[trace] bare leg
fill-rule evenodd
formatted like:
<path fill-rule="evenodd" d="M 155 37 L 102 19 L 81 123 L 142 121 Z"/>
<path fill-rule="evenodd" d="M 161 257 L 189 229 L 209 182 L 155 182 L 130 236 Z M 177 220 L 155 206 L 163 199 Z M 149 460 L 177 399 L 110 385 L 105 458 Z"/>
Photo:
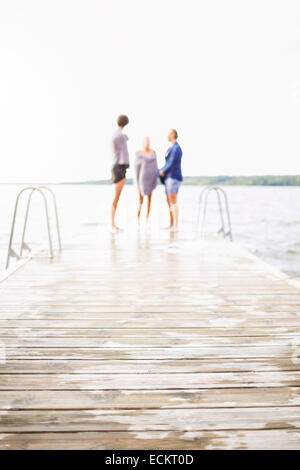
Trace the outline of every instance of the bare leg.
<path fill-rule="evenodd" d="M 139 193 L 139 205 L 137 215 L 138 219 L 138 223 L 140 226 L 140 218 L 141 212 L 143 201 L 143 196 L 140 190 L 141 189 L 138 189 Z"/>
<path fill-rule="evenodd" d="M 151 204 L 152 194 L 151 192 L 148 196 L 147 205 L 147 211 L 146 220 L 148 223 L 149 215 L 150 217 Z"/>
<path fill-rule="evenodd" d="M 121 193 L 125 183 L 126 179 L 125 178 L 123 179 L 117 183 L 114 184 L 114 187 L 115 193 L 112 205 L 111 214 L 111 226 L 112 230 L 119 230 L 115 223 L 115 218 L 117 207 Z"/>
<path fill-rule="evenodd" d="M 170 217 L 170 226 L 168 227 L 169 229 L 173 228 L 174 224 L 174 214 L 173 210 L 171 196 L 173 195 L 167 195 L 167 201 L 169 209 Z"/>
<path fill-rule="evenodd" d="M 177 193 L 174 193 L 169 196 L 170 198 L 171 208 L 173 215 L 173 225 L 175 230 L 177 230 L 178 224 L 178 218 L 179 212 L 177 202 Z"/>

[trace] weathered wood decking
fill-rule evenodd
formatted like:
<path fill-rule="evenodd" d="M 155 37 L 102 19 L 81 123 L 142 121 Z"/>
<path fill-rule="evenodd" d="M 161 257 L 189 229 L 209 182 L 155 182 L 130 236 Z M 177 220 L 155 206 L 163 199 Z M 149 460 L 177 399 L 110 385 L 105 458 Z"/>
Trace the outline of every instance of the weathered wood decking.
<path fill-rule="evenodd" d="M 46 259 L 32 259 L 0 285 L 0 340 L 6 352 L 6 360 L 0 367 L 0 449 L 161 449 L 286 448 L 300 449 L 300 326 L 300 290 L 283 276 L 279 276 L 253 257 L 246 254 L 235 245 L 221 241 L 186 240 L 179 238 L 157 240 L 141 236 L 130 241 L 124 233 L 112 238 L 108 237 L 98 242 L 93 238 L 71 243 L 53 263 Z"/>

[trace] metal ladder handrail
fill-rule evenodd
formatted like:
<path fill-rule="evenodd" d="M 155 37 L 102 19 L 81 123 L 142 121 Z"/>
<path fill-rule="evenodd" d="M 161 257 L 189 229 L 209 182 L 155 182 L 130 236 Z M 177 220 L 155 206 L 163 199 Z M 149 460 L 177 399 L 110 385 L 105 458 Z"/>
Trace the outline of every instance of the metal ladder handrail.
<path fill-rule="evenodd" d="M 227 195 L 223 188 L 219 186 L 206 186 L 201 192 L 199 199 L 198 205 L 198 209 L 196 227 L 198 232 L 199 226 L 201 209 L 203 200 L 204 200 L 204 206 L 200 232 L 202 238 L 204 231 L 204 225 L 206 218 L 208 199 L 209 194 L 214 191 L 216 193 L 218 202 L 220 216 L 221 222 L 221 227 L 218 232 L 223 234 L 224 238 L 229 237 L 232 242 L 233 239 L 232 234 L 232 230 L 230 214 L 228 200 Z M 225 224 L 223 212 L 222 197 L 224 202 L 226 212 L 228 231 L 225 230 Z"/>
<path fill-rule="evenodd" d="M 53 251 L 53 247 L 50 222 L 49 215 L 47 198 L 44 192 L 46 189 L 52 195 L 55 215 L 59 247 L 59 250 L 61 250 L 61 242 L 59 224 L 57 209 L 56 198 L 54 192 L 49 188 L 45 186 L 29 186 L 24 188 L 18 193 L 15 204 L 10 234 L 7 258 L 6 265 L 6 270 L 9 266 L 10 257 L 14 257 L 18 259 L 21 259 L 24 248 L 31 252 L 31 250 L 27 243 L 25 243 L 25 236 L 27 225 L 28 218 L 32 195 L 36 191 L 41 195 L 44 202 L 48 237 L 49 249 L 51 260 L 54 256 Z M 14 234 L 15 225 L 19 202 L 22 195 L 27 191 L 31 191 L 27 200 L 25 216 L 23 227 L 21 244 L 19 254 L 18 254 L 12 249 L 12 245 Z"/>
<path fill-rule="evenodd" d="M 53 190 L 46 186 L 39 186 L 40 189 L 48 191 L 52 197 L 56 224 L 57 237 L 58 241 L 59 249 L 60 251 L 62 249 L 61 238 L 59 222 L 58 215 L 57 206 L 57 202 L 55 194 Z"/>

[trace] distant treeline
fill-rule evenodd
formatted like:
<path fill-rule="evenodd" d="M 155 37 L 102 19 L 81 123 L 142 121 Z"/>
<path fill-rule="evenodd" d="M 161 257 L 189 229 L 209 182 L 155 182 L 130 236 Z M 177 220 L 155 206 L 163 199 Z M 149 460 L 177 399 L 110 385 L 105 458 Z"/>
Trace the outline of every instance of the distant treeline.
<path fill-rule="evenodd" d="M 227 185 L 248 186 L 252 185 L 265 186 L 300 186 L 300 175 L 266 175 L 262 176 L 197 176 L 193 177 L 189 176 L 184 177 L 184 181 L 183 184 L 188 185 Z M 93 181 L 68 183 L 66 184 L 85 184 L 106 185 L 111 184 L 111 180 L 101 180 L 97 181 Z M 133 183 L 133 179 L 127 179 L 127 184 L 132 185 Z"/>
<path fill-rule="evenodd" d="M 188 177 L 185 178 L 185 184 L 190 185 L 246 185 L 275 186 L 296 186 L 300 185 L 300 175 L 264 175 L 262 176 L 210 176 Z"/>

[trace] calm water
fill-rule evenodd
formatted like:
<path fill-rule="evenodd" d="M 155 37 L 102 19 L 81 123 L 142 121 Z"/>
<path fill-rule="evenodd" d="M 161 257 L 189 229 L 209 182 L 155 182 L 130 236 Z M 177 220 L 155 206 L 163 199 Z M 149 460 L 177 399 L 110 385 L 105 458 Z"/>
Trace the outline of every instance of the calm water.
<path fill-rule="evenodd" d="M 273 265 L 278 267 L 293 277 L 300 277 L 300 187 L 225 187 L 229 200 L 234 240 Z M 65 242 L 72 239 L 73 235 L 81 231 L 108 230 L 109 210 L 112 191 L 111 186 L 80 186 L 62 185 L 53 187 L 57 195 L 62 237 Z M 5 259 L 14 202 L 20 186 L 0 185 L 0 271 L 4 271 Z M 201 187 L 183 186 L 180 193 L 181 231 L 186 236 L 194 236 L 197 202 Z M 131 232 L 137 228 L 135 214 L 137 202 L 135 186 L 126 186 L 121 200 L 119 214 L 119 224 L 125 228 L 129 236 Z M 35 248 L 40 246 L 41 241 L 45 241 L 45 221 L 38 195 L 35 195 L 28 233 L 26 239 Z M 161 229 L 168 224 L 168 216 L 162 187 L 158 187 L 153 196 L 153 210 L 151 224 L 151 229 L 155 237 L 160 237 Z M 211 195 L 207 223 L 207 235 L 213 234 L 220 226 L 215 197 Z M 21 223 L 16 226 L 16 240 L 20 240 Z M 20 215 L 25 207 L 20 205 Z"/>

